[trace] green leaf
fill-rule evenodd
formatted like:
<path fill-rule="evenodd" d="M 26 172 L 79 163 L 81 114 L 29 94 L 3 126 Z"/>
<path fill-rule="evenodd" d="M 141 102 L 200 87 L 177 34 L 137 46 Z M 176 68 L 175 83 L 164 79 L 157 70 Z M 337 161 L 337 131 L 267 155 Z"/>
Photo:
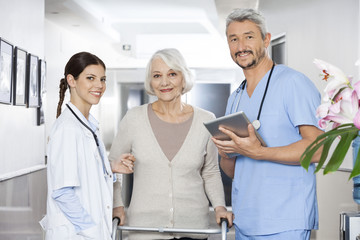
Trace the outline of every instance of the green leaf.
<path fill-rule="evenodd" d="M 328 141 L 324 144 L 322 153 L 319 161 L 315 170 L 315 173 L 319 171 L 325 162 L 327 158 L 329 151 L 330 148 L 333 142 L 336 138 L 336 136 L 330 136 L 332 137 L 328 137 Z"/>
<path fill-rule="evenodd" d="M 329 151 L 334 141 L 337 137 L 341 138 L 330 158 L 329 162 L 324 170 L 324 174 L 327 174 L 329 172 L 335 171 L 339 168 L 345 157 L 348 150 L 353 139 L 358 135 L 359 129 L 355 127 L 353 123 L 347 123 L 339 126 L 333 129 L 318 136 L 306 149 L 302 155 L 300 159 L 301 165 L 307 170 L 311 163 L 311 160 L 316 151 L 323 145 L 323 148 L 321 156 L 315 172 L 317 172 L 321 169 L 325 162 L 329 154 Z M 357 169 L 354 168 L 353 172 L 360 173 L 360 167 Z M 360 165 L 360 159 L 358 164 Z"/>
<path fill-rule="evenodd" d="M 341 134 L 341 138 L 332 155 L 329 161 L 324 170 L 324 175 L 330 172 L 333 172 L 337 170 L 340 166 L 344 159 L 353 139 L 357 136 L 358 132 L 358 131 L 354 132 L 345 132 Z"/>
<path fill-rule="evenodd" d="M 350 176 L 349 175 L 349 180 L 354 177 L 360 174 L 360 149 L 359 147 L 359 152 L 358 150 L 356 161 L 353 167 L 353 169 Z"/>
<path fill-rule="evenodd" d="M 300 162 L 303 167 L 304 167 L 307 171 L 310 164 L 311 164 L 311 160 L 316 151 L 323 145 L 326 140 L 327 139 L 325 139 L 315 145 L 310 145 L 305 151 L 300 158 Z"/>

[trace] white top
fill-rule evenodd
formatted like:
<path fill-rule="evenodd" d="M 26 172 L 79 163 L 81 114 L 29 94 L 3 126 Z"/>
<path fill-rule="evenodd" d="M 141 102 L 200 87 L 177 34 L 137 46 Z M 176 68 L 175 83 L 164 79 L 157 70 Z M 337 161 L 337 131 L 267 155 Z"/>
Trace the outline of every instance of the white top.
<path fill-rule="evenodd" d="M 131 202 L 127 214 L 127 226 L 154 227 L 195 228 L 208 228 L 209 214 L 209 199 L 213 207 L 225 206 L 223 185 L 218 165 L 218 157 L 217 150 L 210 135 L 202 123 L 215 118 L 214 114 L 195 107 L 193 119 L 190 129 L 181 148 L 170 162 L 166 157 L 158 143 L 149 122 L 147 105 L 130 109 L 120 123 L 119 129 L 110 151 L 109 159 L 113 160 L 123 153 L 131 152 L 136 158 L 134 173 L 134 178 Z M 189 234 L 165 234 L 151 233 L 141 234 L 130 234 L 130 239 L 165 239 L 177 237 L 205 238 L 207 235 Z M 119 183 L 115 183 L 114 194 L 114 207 L 122 205 Z"/>
<path fill-rule="evenodd" d="M 113 182 L 112 173 L 108 176 L 104 176 L 102 161 L 92 133 L 78 121 L 67 107 L 53 125 L 48 142 L 47 155 L 48 159 L 47 174 L 48 191 L 47 206 L 47 215 L 42 222 L 47 230 L 46 235 L 46 240 L 65 239 L 87 239 L 85 236 L 97 239 L 103 239 L 107 240 L 111 239 L 112 223 L 112 190 Z M 97 225 L 91 228 L 76 234 L 75 229 L 71 222 L 67 219 L 51 196 L 52 191 L 64 187 L 75 187 L 75 193 L 78 197 L 82 205 L 92 218 Z M 87 120 L 73 104 L 68 103 L 71 108 L 84 123 L 88 124 Z M 109 173 L 111 173 L 110 165 L 106 156 L 104 156 L 105 166 Z M 93 125 L 98 125 L 97 121 L 90 115 L 89 120 Z M 99 138 L 100 146 L 105 153 L 105 146 Z M 98 127 L 95 133 L 99 136 Z"/>

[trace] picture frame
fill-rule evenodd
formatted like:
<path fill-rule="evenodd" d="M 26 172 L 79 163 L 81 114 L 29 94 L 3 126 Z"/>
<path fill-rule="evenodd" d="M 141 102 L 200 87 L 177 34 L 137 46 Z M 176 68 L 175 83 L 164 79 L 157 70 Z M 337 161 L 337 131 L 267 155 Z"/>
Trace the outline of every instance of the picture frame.
<path fill-rule="evenodd" d="M 36 115 L 36 122 L 37 126 L 39 126 L 43 124 L 44 124 L 45 121 L 44 116 L 43 106 L 42 105 L 39 107 L 37 107 L 36 112 L 37 110 Z"/>
<path fill-rule="evenodd" d="M 11 104 L 12 91 L 13 69 L 13 53 L 14 48 L 12 44 L 11 44 L 7 41 L 1 38 L 0 39 L 0 103 L 9 104 Z"/>
<path fill-rule="evenodd" d="M 27 67 L 26 76 L 26 97 L 27 101 L 26 107 L 30 108 L 33 107 L 39 107 L 40 105 L 39 90 L 39 78 L 38 63 L 39 59 L 38 56 L 28 53 Z"/>
<path fill-rule="evenodd" d="M 42 59 L 39 59 L 39 92 L 39 96 L 42 97 L 46 92 L 46 82 L 47 66 L 46 61 Z"/>
<path fill-rule="evenodd" d="M 12 93 L 13 97 L 12 99 L 13 105 L 17 105 L 24 106 L 26 105 L 26 77 L 27 59 L 28 61 L 27 55 L 27 51 L 24 50 L 18 47 L 15 47 L 14 54 L 14 70 L 13 75 L 14 73 L 13 80 L 13 89 Z"/>
<path fill-rule="evenodd" d="M 37 126 L 39 126 L 45 122 L 44 115 L 43 106 L 42 101 L 43 103 L 43 98 L 46 92 L 46 61 L 42 59 L 39 59 L 38 62 L 38 78 L 39 76 L 38 83 L 38 91 L 39 103 L 39 107 L 37 107 L 37 115 L 36 113 L 37 118 L 36 120 Z"/>

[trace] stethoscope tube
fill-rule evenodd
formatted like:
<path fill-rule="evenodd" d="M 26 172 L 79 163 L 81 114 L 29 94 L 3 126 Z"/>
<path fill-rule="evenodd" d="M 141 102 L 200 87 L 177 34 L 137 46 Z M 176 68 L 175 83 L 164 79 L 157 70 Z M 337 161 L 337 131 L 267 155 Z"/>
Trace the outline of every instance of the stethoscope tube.
<path fill-rule="evenodd" d="M 245 88 L 247 82 L 246 78 L 245 81 L 244 79 L 238 88 L 237 88 L 235 97 L 232 103 L 230 110 L 231 113 L 237 112 L 238 108 L 241 98 L 243 92 Z M 270 72 L 267 81 L 263 96 L 261 102 L 258 112 L 257 118 L 258 119 L 254 120 L 253 124 L 256 129 L 260 128 L 260 119 L 259 121 L 261 114 L 263 105 L 267 92 L 270 81 L 275 65 L 274 61 Z M 233 106 L 239 92 L 240 92 L 240 95 L 236 105 L 235 111 L 233 111 Z M 257 124 L 254 124 L 255 123 Z"/>
<path fill-rule="evenodd" d="M 107 176 L 111 176 L 110 175 L 107 170 L 105 164 L 103 157 L 101 153 L 99 141 L 97 136 L 95 132 L 86 124 L 82 121 L 68 104 L 66 104 L 66 105 L 72 113 L 82 125 L 86 127 L 92 134 L 94 139 L 97 146 L 98 151 L 102 161 L 102 163 L 104 174 L 106 174 Z"/>

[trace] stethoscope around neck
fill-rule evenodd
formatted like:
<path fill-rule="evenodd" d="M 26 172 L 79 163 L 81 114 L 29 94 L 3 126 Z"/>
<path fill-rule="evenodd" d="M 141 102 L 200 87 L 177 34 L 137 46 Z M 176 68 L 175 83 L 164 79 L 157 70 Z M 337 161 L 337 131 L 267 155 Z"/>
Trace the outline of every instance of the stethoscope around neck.
<path fill-rule="evenodd" d="M 97 136 L 95 132 L 86 124 L 82 121 L 68 104 L 66 104 L 66 105 L 72 113 L 82 125 L 86 127 L 92 134 L 96 144 L 100 157 L 102 161 L 102 165 L 105 178 L 107 176 L 111 178 L 111 173 L 110 175 L 105 165 L 105 162 L 101 153 L 99 141 Z"/>
<path fill-rule="evenodd" d="M 267 81 L 263 96 L 261 102 L 258 112 L 257 119 L 252 122 L 252 124 L 257 131 L 261 126 L 260 120 L 260 118 L 263 105 L 266 95 L 270 81 L 274 67 L 275 67 L 275 63 L 274 61 L 269 75 Z M 244 79 L 238 88 L 237 88 L 235 96 L 231 106 L 230 112 L 233 113 L 238 111 L 238 107 L 241 99 L 242 94 L 245 88 L 247 82 L 246 78 L 245 81 Z M 240 93 L 235 109 L 235 111 L 233 107 L 235 101 L 239 93 Z"/>

